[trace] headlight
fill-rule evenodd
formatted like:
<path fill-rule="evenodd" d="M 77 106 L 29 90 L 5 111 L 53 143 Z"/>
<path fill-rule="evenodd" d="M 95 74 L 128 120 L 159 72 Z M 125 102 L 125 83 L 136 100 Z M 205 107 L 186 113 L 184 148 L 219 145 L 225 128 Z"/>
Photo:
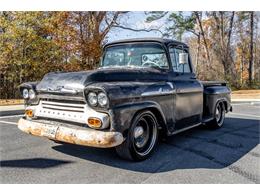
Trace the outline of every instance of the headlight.
<path fill-rule="evenodd" d="M 108 101 L 108 99 L 105 93 L 101 92 L 98 94 L 98 102 L 101 107 L 102 105 L 102 107 L 107 105 Z"/>
<path fill-rule="evenodd" d="M 36 96 L 35 92 L 31 89 L 29 91 L 29 97 L 30 99 L 34 99 Z"/>
<path fill-rule="evenodd" d="M 97 105 L 98 100 L 97 99 L 97 94 L 93 92 L 90 92 L 88 95 L 88 101 L 91 106 L 93 106 Z"/>
<path fill-rule="evenodd" d="M 29 97 L 29 93 L 28 89 L 23 89 L 23 90 L 22 94 L 24 99 L 30 98 Z"/>

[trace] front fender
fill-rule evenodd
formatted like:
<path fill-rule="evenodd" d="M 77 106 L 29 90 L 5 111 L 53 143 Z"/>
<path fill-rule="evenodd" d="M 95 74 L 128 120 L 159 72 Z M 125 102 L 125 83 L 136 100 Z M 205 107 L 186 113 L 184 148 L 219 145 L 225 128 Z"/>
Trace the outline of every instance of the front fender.
<path fill-rule="evenodd" d="M 26 88 L 30 89 L 30 88 L 35 90 L 37 85 L 39 82 L 35 81 L 37 82 L 29 82 L 21 83 L 23 84 L 19 85 L 19 89 L 21 93 L 22 91 L 22 89 Z"/>
<path fill-rule="evenodd" d="M 168 82 L 161 81 L 163 82 L 122 82 L 100 83 L 95 83 L 88 86 L 88 88 L 97 88 L 101 89 L 106 92 L 109 98 L 109 105 L 107 109 L 102 109 L 97 107 L 93 108 L 101 112 L 108 112 L 111 117 L 111 130 L 117 129 L 118 131 L 123 132 L 130 128 L 131 122 L 136 113 L 141 110 L 148 109 L 156 113 L 156 117 L 161 117 L 156 121 L 161 122 L 160 126 L 163 126 L 163 128 L 167 133 L 172 131 L 175 123 L 173 115 L 175 90 L 173 85 Z"/>
<path fill-rule="evenodd" d="M 147 101 L 143 102 L 133 103 L 128 103 L 117 106 L 110 110 L 111 122 L 111 129 L 116 129 L 121 132 L 125 137 L 127 131 L 130 127 L 133 119 L 134 117 L 139 111 L 147 109 L 151 110 L 155 115 L 157 118 L 158 123 L 165 128 L 167 128 L 166 125 L 166 119 L 162 110 L 159 104 L 155 102 L 151 101 Z"/>

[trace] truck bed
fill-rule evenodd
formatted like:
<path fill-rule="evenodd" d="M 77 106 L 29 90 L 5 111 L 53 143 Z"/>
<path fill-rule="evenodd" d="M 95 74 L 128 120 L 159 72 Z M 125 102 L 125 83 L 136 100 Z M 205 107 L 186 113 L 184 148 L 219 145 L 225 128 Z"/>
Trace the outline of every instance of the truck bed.
<path fill-rule="evenodd" d="M 227 86 L 227 83 L 224 81 L 200 81 L 203 85 L 204 87 L 215 86 Z"/>
<path fill-rule="evenodd" d="M 227 112 L 231 110 L 232 109 L 230 104 L 231 104 L 230 94 L 231 92 L 227 85 L 227 83 L 223 81 L 200 81 L 204 88 L 203 95 L 203 115 L 204 121 L 206 121 L 211 119 L 214 117 L 215 109 L 215 105 L 216 105 L 218 101 L 223 101 Z"/>

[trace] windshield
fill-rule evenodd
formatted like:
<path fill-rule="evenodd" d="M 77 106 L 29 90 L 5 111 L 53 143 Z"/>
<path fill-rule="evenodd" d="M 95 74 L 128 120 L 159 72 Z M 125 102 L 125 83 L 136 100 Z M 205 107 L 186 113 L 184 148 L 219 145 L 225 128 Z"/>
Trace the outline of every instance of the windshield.
<path fill-rule="evenodd" d="M 168 64 L 166 55 L 165 51 L 161 45 L 160 44 L 152 43 L 133 43 L 135 44 L 131 44 L 117 45 L 106 48 L 103 58 L 102 64 L 101 66 L 105 68 L 106 67 L 114 67 L 112 66 L 121 67 L 131 66 L 136 67 L 154 67 L 162 69 L 168 69 Z"/>

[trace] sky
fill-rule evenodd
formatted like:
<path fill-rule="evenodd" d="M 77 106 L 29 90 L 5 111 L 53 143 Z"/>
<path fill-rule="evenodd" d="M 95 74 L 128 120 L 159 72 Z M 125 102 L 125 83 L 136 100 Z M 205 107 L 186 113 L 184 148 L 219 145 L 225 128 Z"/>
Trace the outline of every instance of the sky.
<path fill-rule="evenodd" d="M 132 11 L 123 15 L 119 22 L 123 26 L 130 27 L 136 29 L 149 29 L 153 28 L 156 29 L 160 29 L 162 32 L 165 28 L 165 27 L 169 26 L 167 19 L 169 15 L 172 11 L 167 14 L 162 18 L 155 21 L 149 23 L 145 21 L 148 16 L 145 11 Z M 135 32 L 134 31 L 117 28 L 113 28 L 108 34 L 108 42 L 111 42 L 117 40 L 125 39 L 138 38 L 157 37 L 161 38 L 162 34 L 158 32 L 154 31 L 147 32 L 143 31 Z M 184 15 L 188 15 L 191 13 L 189 12 L 183 12 Z M 186 35 L 189 34 L 188 32 Z"/>
<path fill-rule="evenodd" d="M 148 17 L 145 13 L 144 11 L 133 11 L 126 14 L 122 17 L 120 22 L 121 22 L 123 26 L 131 27 L 136 29 L 151 28 L 158 28 L 158 27 L 162 30 L 167 26 L 167 22 L 166 17 L 162 19 L 149 23 L 145 22 L 147 17 Z M 161 37 L 161 34 L 157 32 L 153 31 L 149 32 L 136 32 L 128 30 L 121 29 L 119 28 L 115 28 L 110 31 L 108 35 L 108 42 L 109 42 L 122 39 L 139 38 L 150 37 Z M 258 22 L 258 29 L 260 29 L 260 22 Z M 260 12 L 255 12 L 255 14 L 260 15 Z M 190 12 L 184 12 L 184 14 L 190 14 Z M 190 34 L 185 34 L 188 35 Z"/>
<path fill-rule="evenodd" d="M 121 20 L 123 26 L 125 26 L 137 29 L 150 28 L 161 26 L 163 25 L 165 21 L 155 21 L 151 23 L 146 23 L 145 21 L 148 16 L 144 13 L 146 12 L 139 12 L 135 11 L 137 12 L 130 12 L 124 15 Z M 154 37 L 161 37 L 161 34 L 157 32 L 151 31 L 153 32 L 135 32 L 128 30 L 121 29 L 119 28 L 115 28 L 110 31 L 108 35 L 108 41 L 110 42 L 115 40 L 126 39 L 135 38 Z M 127 21 L 127 26 L 126 24 Z"/>

